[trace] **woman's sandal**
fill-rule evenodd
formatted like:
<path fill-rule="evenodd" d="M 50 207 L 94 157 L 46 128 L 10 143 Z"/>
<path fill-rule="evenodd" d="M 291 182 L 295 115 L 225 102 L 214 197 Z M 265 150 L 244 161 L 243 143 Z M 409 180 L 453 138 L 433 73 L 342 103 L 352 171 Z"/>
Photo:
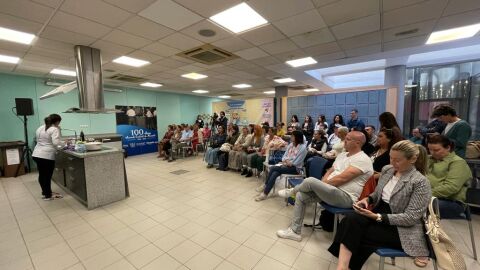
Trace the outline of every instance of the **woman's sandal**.
<path fill-rule="evenodd" d="M 429 259 L 428 257 L 415 257 L 414 262 L 414 264 L 418 267 L 424 268 L 425 267 L 428 265 Z"/>

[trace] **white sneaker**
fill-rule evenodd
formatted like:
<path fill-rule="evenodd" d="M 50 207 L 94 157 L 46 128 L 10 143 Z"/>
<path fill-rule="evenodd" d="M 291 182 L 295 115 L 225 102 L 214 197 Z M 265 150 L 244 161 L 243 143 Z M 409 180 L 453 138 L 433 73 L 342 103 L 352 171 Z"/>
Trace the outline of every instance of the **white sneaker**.
<path fill-rule="evenodd" d="M 302 236 L 301 235 L 296 233 L 289 227 L 288 229 L 282 230 L 278 230 L 276 233 L 279 238 L 288 239 L 300 242 L 302 240 Z"/>
<path fill-rule="evenodd" d="M 279 191 L 278 192 L 279 197 L 284 198 L 288 198 L 292 196 L 294 189 L 292 188 L 288 189 L 284 189 Z"/>
<path fill-rule="evenodd" d="M 263 192 L 266 186 L 264 185 L 266 184 L 262 184 L 262 185 L 256 188 L 255 191 L 259 192 Z"/>
<path fill-rule="evenodd" d="M 262 201 L 266 199 L 267 199 L 267 194 L 266 196 L 263 192 L 259 194 L 255 199 L 255 201 Z"/>

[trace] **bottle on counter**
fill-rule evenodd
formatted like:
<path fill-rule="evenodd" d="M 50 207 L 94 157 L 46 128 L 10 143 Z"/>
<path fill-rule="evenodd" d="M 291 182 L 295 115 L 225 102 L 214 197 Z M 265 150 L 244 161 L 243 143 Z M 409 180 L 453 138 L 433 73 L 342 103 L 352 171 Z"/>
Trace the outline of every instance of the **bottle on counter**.
<path fill-rule="evenodd" d="M 83 130 L 80 132 L 80 141 L 85 142 L 85 136 Z"/>

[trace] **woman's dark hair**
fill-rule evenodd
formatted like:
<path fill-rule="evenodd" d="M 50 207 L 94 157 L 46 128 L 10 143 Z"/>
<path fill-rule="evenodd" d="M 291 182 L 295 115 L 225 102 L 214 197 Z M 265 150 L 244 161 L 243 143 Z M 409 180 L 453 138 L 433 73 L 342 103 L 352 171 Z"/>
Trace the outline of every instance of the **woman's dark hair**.
<path fill-rule="evenodd" d="M 344 119 L 343 121 L 343 116 L 339 114 L 337 114 L 333 117 L 333 121 L 332 121 L 335 125 L 335 119 L 338 115 L 339 119 L 338 125 L 339 124 L 343 126 L 345 126 Z"/>
<path fill-rule="evenodd" d="M 313 122 L 312 117 L 310 115 L 306 115 L 306 119 L 308 119 L 304 122 L 310 123 L 309 124 Z"/>
<path fill-rule="evenodd" d="M 321 123 L 322 123 L 326 122 L 326 118 L 325 115 L 321 114 L 319 117 Z"/>
<path fill-rule="evenodd" d="M 238 125 L 233 124 L 232 129 L 233 127 L 234 133 L 234 134 L 238 134 L 239 133 L 239 129 Z"/>
<path fill-rule="evenodd" d="M 277 126 L 280 125 L 282 128 L 285 124 L 283 122 L 279 122 L 278 121 Z"/>
<path fill-rule="evenodd" d="M 433 111 L 432 114 L 432 118 L 436 118 L 440 116 L 448 115 L 453 116 L 457 116 L 456 110 L 450 105 L 448 104 L 440 104 L 436 106 L 435 106 Z"/>
<path fill-rule="evenodd" d="M 250 124 L 248 125 L 250 133 L 253 134 L 255 125 L 254 124 Z"/>
<path fill-rule="evenodd" d="M 314 131 L 314 135 L 318 133 L 320 135 L 321 139 L 322 140 L 326 140 L 327 138 L 326 139 L 326 134 L 325 130 L 323 130 L 319 129 L 321 130 L 316 130 Z"/>
<path fill-rule="evenodd" d="M 440 144 L 443 148 L 447 148 L 450 147 L 450 152 L 454 150 L 454 142 L 452 141 L 447 137 L 443 135 L 432 135 L 428 137 L 427 142 L 429 144 Z"/>
<path fill-rule="evenodd" d="M 398 127 L 399 129 L 399 126 L 395 117 L 391 112 L 383 112 L 383 113 L 379 115 L 380 128 L 384 128 L 391 129 L 394 127 Z"/>
<path fill-rule="evenodd" d="M 53 125 L 61 122 L 62 119 L 60 115 L 56 114 L 50 114 L 48 117 L 44 118 L 45 128 L 45 130 L 47 130 Z"/>
<path fill-rule="evenodd" d="M 303 136 L 303 132 L 299 131 L 300 130 L 296 130 L 292 132 L 292 135 L 295 139 L 295 146 L 300 145 L 298 144 L 302 144 L 304 143 Z"/>
<path fill-rule="evenodd" d="M 298 122 L 298 118 L 297 115 L 293 114 L 295 115 L 292 115 L 291 119 L 292 118 L 296 121 L 294 122 Z"/>
<path fill-rule="evenodd" d="M 388 147 L 388 149 L 391 149 L 394 144 L 404 139 L 400 136 L 402 135 L 397 133 L 399 132 L 395 129 L 393 129 L 381 128 L 379 132 L 383 133 L 390 141 Z M 377 146 L 376 148 L 378 149 L 379 147 Z"/>

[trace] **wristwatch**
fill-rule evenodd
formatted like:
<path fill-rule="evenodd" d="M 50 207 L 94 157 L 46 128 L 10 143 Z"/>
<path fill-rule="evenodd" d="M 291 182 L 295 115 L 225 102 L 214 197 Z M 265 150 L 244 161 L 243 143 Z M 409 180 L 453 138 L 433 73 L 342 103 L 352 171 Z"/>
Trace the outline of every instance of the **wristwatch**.
<path fill-rule="evenodd" d="M 380 223 L 381 221 L 382 223 L 382 218 L 381 214 L 377 214 L 379 213 L 375 214 L 377 215 L 376 221 Z"/>

